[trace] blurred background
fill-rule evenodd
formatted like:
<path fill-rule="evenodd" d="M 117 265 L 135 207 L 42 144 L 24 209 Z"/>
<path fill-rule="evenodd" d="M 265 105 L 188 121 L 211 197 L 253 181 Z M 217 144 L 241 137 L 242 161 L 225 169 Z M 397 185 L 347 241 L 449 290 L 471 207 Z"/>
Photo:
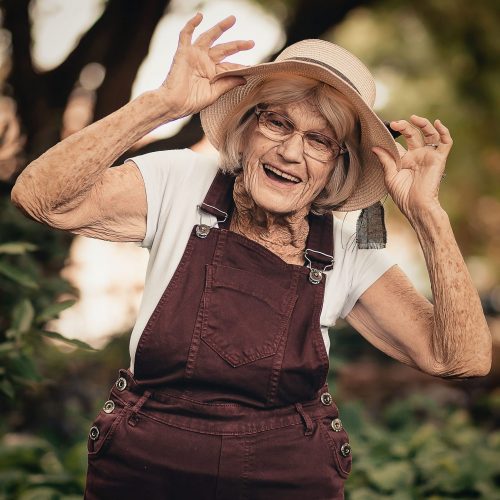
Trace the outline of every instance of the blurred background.
<path fill-rule="evenodd" d="M 255 48 L 233 60 L 247 65 L 268 60 L 284 46 L 305 38 L 323 38 L 344 46 L 363 60 L 375 75 L 377 83 L 376 110 L 384 120 L 407 118 L 413 113 L 433 119 L 439 118 L 450 128 L 455 142 L 439 195 L 481 298 L 494 340 L 494 361 L 491 373 L 483 378 L 457 381 L 436 379 L 397 363 L 373 348 L 342 321 L 329 333 L 332 339 L 330 382 L 353 445 L 353 471 L 346 485 L 346 497 L 353 500 L 500 498 L 500 247 L 500 84 L 500 4 L 494 0 L 471 2 L 464 0 L 204 0 L 78 0 L 2 0 L 0 8 L 0 499 L 81 499 L 85 480 L 87 433 L 121 367 L 129 367 L 128 342 L 141 297 L 148 252 L 132 244 L 117 244 L 84 238 L 49 229 L 23 217 L 10 203 L 10 189 L 24 167 L 58 141 L 117 109 L 142 92 L 160 85 L 167 73 L 182 25 L 199 9 L 205 15 L 201 30 L 232 13 L 238 20 L 229 37 L 256 40 Z M 432 298 L 422 252 L 411 228 L 389 199 L 385 201 L 390 250 L 421 292 Z M 156 129 L 120 159 L 155 150 L 187 147 L 210 152 L 196 115 Z M 355 224 L 358 213 L 337 214 L 345 224 Z"/>

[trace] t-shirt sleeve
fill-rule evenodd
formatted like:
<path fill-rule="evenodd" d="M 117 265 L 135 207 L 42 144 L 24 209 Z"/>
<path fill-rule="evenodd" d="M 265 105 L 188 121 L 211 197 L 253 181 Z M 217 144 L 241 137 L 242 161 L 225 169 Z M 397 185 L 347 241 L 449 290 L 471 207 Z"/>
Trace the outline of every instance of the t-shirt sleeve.
<path fill-rule="evenodd" d="M 158 151 L 126 159 L 135 163 L 141 173 L 145 187 L 147 202 L 147 225 L 145 239 L 138 245 L 145 248 L 151 249 L 161 215 L 170 210 L 177 194 L 182 186 L 190 177 L 196 167 L 197 154 L 188 149 L 178 150 Z"/>
<path fill-rule="evenodd" d="M 361 295 L 385 273 L 390 268 L 397 263 L 393 255 L 386 249 L 356 249 L 350 255 L 349 264 L 351 269 L 350 274 L 352 277 L 350 284 L 348 293 L 340 314 L 340 318 L 345 318 L 350 312 Z"/>

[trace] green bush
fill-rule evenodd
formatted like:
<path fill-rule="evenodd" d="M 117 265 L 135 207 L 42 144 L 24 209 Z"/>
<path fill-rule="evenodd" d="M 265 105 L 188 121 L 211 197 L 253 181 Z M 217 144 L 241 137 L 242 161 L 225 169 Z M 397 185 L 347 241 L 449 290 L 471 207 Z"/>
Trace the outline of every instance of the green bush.
<path fill-rule="evenodd" d="M 391 403 L 377 420 L 370 418 L 361 402 L 347 402 L 342 405 L 342 417 L 350 436 L 353 449 L 353 471 L 346 485 L 346 498 L 351 500 L 404 499 L 440 499 L 482 498 L 487 499 L 500 498 L 500 431 L 476 426 L 467 410 L 455 407 L 445 407 L 422 393 L 416 393 L 405 399 Z M 491 395 L 490 404 L 495 405 L 496 395 Z"/>
<path fill-rule="evenodd" d="M 6 397 L 12 400 L 24 390 L 41 381 L 37 360 L 39 352 L 46 348 L 46 338 L 56 339 L 81 348 L 90 349 L 88 345 L 80 341 L 67 339 L 56 332 L 46 331 L 45 324 L 51 319 L 55 318 L 63 310 L 73 305 L 75 300 L 56 301 L 62 293 L 75 295 L 75 291 L 59 274 L 69 247 L 70 238 L 60 232 L 53 231 L 22 216 L 12 205 L 8 197 L 2 197 L 0 201 L 0 232 L 2 236 L 0 243 L 0 290 L 2 298 L 0 305 L 0 403 L 7 406 Z"/>

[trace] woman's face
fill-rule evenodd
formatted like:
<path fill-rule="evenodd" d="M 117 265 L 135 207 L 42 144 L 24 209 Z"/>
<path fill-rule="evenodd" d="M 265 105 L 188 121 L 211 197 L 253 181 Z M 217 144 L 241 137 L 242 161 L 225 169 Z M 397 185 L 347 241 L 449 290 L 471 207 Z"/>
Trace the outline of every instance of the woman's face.
<path fill-rule="evenodd" d="M 307 211 L 314 200 L 324 188 L 330 178 L 333 168 L 334 161 L 324 163 L 304 155 L 302 135 L 296 133 L 283 142 L 275 142 L 265 137 L 260 131 L 256 119 L 255 124 L 250 133 L 243 152 L 244 164 L 243 172 L 245 188 L 257 205 L 268 212 L 283 215 L 301 211 L 307 207 Z M 290 104 L 268 105 L 266 109 L 277 112 L 289 118 L 300 132 L 310 131 L 319 132 L 330 137 L 336 138 L 326 120 L 310 102 L 304 101 Z M 286 178 L 280 175 L 285 174 Z"/>

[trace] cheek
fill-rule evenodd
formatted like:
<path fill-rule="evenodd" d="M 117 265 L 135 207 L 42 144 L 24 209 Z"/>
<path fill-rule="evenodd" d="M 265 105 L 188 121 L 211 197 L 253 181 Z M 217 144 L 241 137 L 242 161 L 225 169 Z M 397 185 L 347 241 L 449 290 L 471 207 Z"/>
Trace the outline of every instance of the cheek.
<path fill-rule="evenodd" d="M 331 168 L 326 170 L 325 169 L 319 170 L 315 172 L 311 175 L 313 190 L 318 194 L 323 190 L 330 180 L 333 172 L 333 168 Z"/>

